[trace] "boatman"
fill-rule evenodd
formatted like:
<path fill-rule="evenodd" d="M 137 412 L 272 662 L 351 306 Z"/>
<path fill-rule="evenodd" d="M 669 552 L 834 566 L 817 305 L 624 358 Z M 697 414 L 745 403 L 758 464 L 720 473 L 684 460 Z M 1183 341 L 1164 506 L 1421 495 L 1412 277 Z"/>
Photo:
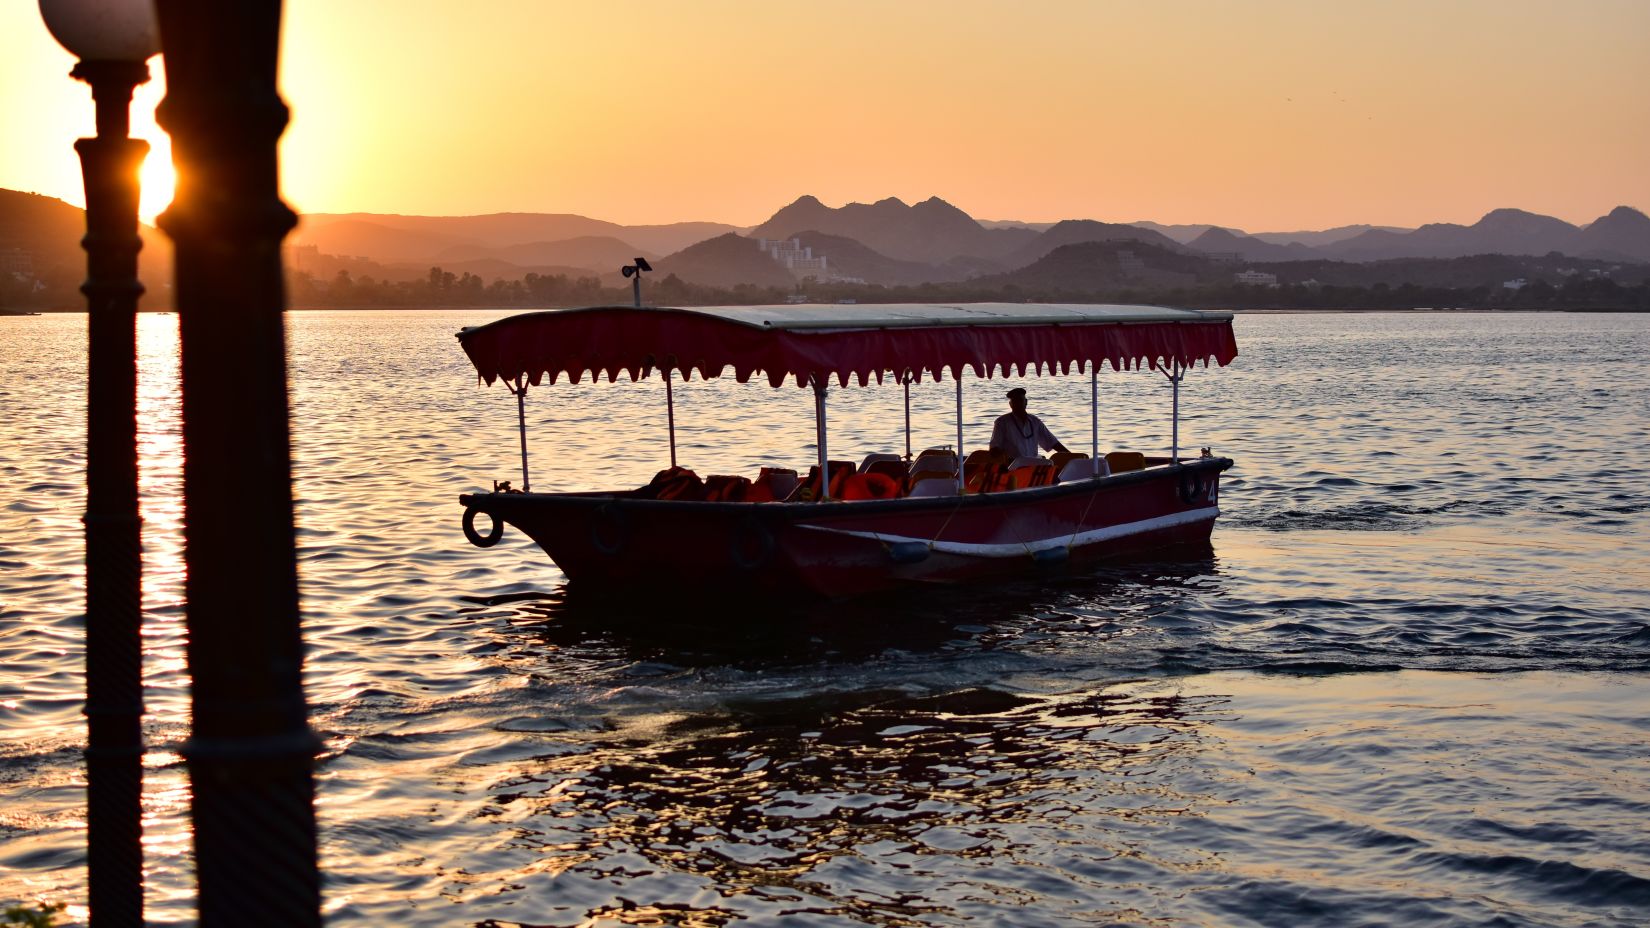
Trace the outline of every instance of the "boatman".
<path fill-rule="evenodd" d="M 1066 453 L 1067 448 L 1055 438 L 1039 418 L 1027 412 L 1027 395 L 1025 389 L 1017 387 L 1006 392 L 1011 412 L 996 419 L 990 444 L 990 450 L 1011 458 L 1040 457 L 1039 449 Z"/>

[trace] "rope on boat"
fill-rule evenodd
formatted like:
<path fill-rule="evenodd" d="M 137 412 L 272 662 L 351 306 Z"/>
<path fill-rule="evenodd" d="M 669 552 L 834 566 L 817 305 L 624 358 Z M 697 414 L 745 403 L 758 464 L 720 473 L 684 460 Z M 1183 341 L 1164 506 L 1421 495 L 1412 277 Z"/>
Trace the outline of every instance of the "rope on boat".
<path fill-rule="evenodd" d="M 930 551 L 934 550 L 934 546 L 950 523 L 952 519 L 961 507 L 963 497 L 958 496 L 958 502 L 948 515 L 945 521 L 928 544 Z"/>
<path fill-rule="evenodd" d="M 1095 500 L 1099 494 L 1097 489 L 1091 493 L 1088 502 L 1085 507 L 1077 522 L 1076 528 L 1065 546 L 1068 554 L 1072 551 L 1076 538 L 1081 532 L 1087 516 Z"/>

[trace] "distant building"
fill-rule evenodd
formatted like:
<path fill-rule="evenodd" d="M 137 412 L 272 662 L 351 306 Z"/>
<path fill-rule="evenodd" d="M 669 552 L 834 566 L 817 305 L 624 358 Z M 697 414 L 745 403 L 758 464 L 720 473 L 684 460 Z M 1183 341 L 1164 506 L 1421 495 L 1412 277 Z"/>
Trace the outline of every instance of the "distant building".
<path fill-rule="evenodd" d="M 288 245 L 283 248 L 285 255 L 285 266 L 292 271 L 311 269 L 315 268 L 319 263 L 320 256 L 318 246 L 314 245 Z"/>
<path fill-rule="evenodd" d="M 1273 287 L 1279 286 L 1276 274 L 1251 270 L 1245 270 L 1234 274 L 1234 281 L 1240 284 Z"/>
<path fill-rule="evenodd" d="M 1528 286 L 1528 280 L 1523 277 L 1503 282 L 1502 287 L 1507 290 L 1516 291 Z"/>
<path fill-rule="evenodd" d="M 1120 272 L 1125 277 L 1139 276 L 1145 272 L 1146 268 L 1144 261 L 1130 250 L 1121 250 L 1116 253 L 1116 257 Z"/>
<path fill-rule="evenodd" d="M 1210 252 L 1205 256 L 1212 264 L 1221 265 L 1235 265 L 1243 263 L 1244 259 L 1242 253 L 1238 252 Z"/>
<path fill-rule="evenodd" d="M 758 240 L 759 248 L 776 262 L 790 270 L 795 277 L 800 278 L 812 276 L 820 280 L 829 280 L 828 260 L 825 255 L 813 256 L 811 246 L 802 246 L 798 237 L 787 240 L 771 240 L 763 238 Z"/>

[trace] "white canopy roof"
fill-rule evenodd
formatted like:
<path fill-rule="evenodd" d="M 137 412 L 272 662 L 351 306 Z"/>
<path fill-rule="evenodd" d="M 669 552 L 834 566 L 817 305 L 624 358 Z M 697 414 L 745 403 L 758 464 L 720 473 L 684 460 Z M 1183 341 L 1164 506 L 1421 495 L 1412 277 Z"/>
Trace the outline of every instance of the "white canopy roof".
<path fill-rule="evenodd" d="M 703 314 L 750 326 L 776 330 L 842 330 L 967 325 L 1018 325 L 1107 323 L 1214 322 L 1231 321 L 1232 313 L 1189 310 L 1147 305 L 1081 304 L 970 303 L 964 304 L 804 304 L 698 307 L 670 311 Z"/>

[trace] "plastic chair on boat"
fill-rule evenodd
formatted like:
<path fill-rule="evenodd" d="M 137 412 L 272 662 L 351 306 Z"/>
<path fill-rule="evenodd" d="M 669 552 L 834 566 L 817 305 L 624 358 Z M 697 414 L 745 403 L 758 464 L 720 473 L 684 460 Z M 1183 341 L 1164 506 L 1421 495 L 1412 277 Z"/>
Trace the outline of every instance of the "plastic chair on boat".
<path fill-rule="evenodd" d="M 966 493 L 986 493 L 997 489 L 1004 469 L 1009 462 L 1009 457 L 1004 453 L 989 449 L 979 449 L 970 453 L 964 464 L 964 474 Z"/>
<path fill-rule="evenodd" d="M 1104 459 L 1092 460 L 1085 455 L 1081 455 L 1067 460 L 1060 470 L 1056 479 L 1058 483 L 1109 476 L 1110 472 Z"/>
<path fill-rule="evenodd" d="M 905 462 L 896 457 L 891 460 L 879 460 L 872 463 L 863 471 L 868 475 L 873 474 L 885 476 L 895 481 L 897 485 L 904 486 L 908 473 L 908 468 Z"/>
<path fill-rule="evenodd" d="M 912 498 L 957 496 L 957 488 L 954 475 L 949 477 L 929 476 L 914 481 L 907 496 Z"/>
<path fill-rule="evenodd" d="M 846 483 L 856 472 L 854 462 L 833 460 L 828 462 L 830 478 L 830 497 L 834 500 L 842 499 Z M 809 468 L 808 474 L 787 499 L 787 501 L 816 501 L 822 497 L 818 464 Z"/>
<path fill-rule="evenodd" d="M 1056 473 L 1052 465 L 1046 462 L 1037 462 L 1012 468 L 1008 472 L 1008 490 L 1012 490 L 1051 485 L 1054 481 Z"/>
<path fill-rule="evenodd" d="M 786 500 L 796 488 L 800 481 L 795 469 L 762 467 L 751 491 L 747 496 L 747 500 L 760 502 Z"/>
<path fill-rule="evenodd" d="M 858 473 L 865 474 L 871 472 L 874 465 L 886 462 L 901 462 L 899 455 L 888 453 L 869 453 L 859 466 Z"/>
<path fill-rule="evenodd" d="M 1111 474 L 1115 474 L 1145 469 L 1145 461 L 1143 453 L 1135 452 L 1114 451 L 1105 455 L 1105 462 Z"/>
<path fill-rule="evenodd" d="M 906 485 L 914 489 L 918 483 L 926 479 L 942 478 L 951 481 L 954 485 L 957 472 L 957 463 L 954 455 L 935 454 L 922 457 L 913 465 Z"/>
<path fill-rule="evenodd" d="M 1064 451 L 1062 452 L 1056 452 L 1050 455 L 1049 462 L 1058 469 L 1063 469 L 1067 463 L 1073 460 L 1087 458 L 1088 454 L 1079 452 Z"/>

